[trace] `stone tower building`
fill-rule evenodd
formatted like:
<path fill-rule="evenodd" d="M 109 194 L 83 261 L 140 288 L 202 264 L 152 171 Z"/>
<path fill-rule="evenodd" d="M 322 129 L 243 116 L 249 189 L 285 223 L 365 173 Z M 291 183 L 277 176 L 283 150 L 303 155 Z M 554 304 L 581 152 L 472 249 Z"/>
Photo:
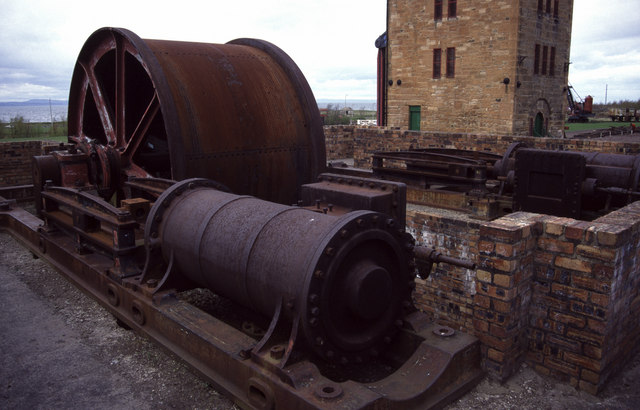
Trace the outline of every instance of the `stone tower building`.
<path fill-rule="evenodd" d="M 387 0 L 387 31 L 375 44 L 379 48 L 378 83 L 378 120 L 380 125 L 440 132 L 475 132 L 513 135 L 562 136 L 566 107 L 573 0 Z"/>

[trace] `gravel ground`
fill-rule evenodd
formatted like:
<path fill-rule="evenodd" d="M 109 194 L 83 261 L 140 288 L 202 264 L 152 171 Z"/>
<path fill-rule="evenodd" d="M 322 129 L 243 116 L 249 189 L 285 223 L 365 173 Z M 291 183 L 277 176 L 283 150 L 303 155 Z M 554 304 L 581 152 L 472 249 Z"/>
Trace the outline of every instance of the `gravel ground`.
<path fill-rule="evenodd" d="M 162 408 L 189 408 L 232 409 L 237 407 L 189 369 L 144 338 L 117 325 L 113 317 L 69 283 L 43 261 L 35 258 L 5 233 L 0 233 L 0 356 L 0 408 L 54 408 L 83 409 L 134 408 L 139 409 Z M 446 408 L 455 409 L 640 409 L 640 355 L 636 355 L 622 372 L 613 378 L 600 396 L 595 397 L 537 373 L 525 366 L 504 385 L 486 378 L 467 395 Z"/>

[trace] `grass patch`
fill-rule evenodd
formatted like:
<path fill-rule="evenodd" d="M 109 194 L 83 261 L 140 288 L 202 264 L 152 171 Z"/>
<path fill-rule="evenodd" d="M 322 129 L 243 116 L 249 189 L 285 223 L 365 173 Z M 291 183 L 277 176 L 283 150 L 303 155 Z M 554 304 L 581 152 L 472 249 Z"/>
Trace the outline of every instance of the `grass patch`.
<path fill-rule="evenodd" d="M 23 117 L 20 116 L 12 118 L 10 122 L 0 122 L 0 141 L 20 141 L 43 140 L 50 140 L 58 142 L 67 142 L 68 126 L 66 121 L 51 122 L 37 122 L 33 123 L 25 121 Z"/>
<path fill-rule="evenodd" d="M 591 121 L 586 123 L 565 123 L 565 126 L 569 129 L 566 131 L 586 131 L 600 129 L 607 129 L 613 127 L 619 127 L 624 126 L 629 127 L 632 122 L 624 122 L 602 121 Z"/>

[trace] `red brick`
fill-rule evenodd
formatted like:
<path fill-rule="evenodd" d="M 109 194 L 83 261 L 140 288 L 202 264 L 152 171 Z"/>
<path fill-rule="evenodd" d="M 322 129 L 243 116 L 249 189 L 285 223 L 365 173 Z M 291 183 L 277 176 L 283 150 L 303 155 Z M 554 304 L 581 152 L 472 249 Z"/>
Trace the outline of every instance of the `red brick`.
<path fill-rule="evenodd" d="M 506 226 L 498 224 L 494 222 L 490 222 L 485 225 L 481 225 L 479 232 L 481 237 L 489 238 L 497 241 L 510 243 L 514 243 L 518 241 L 522 238 L 523 231 L 521 227 L 517 226 Z"/>
<path fill-rule="evenodd" d="M 574 245 L 573 243 L 551 238 L 540 238 L 538 242 L 538 247 L 545 251 L 557 253 L 573 254 L 574 250 Z"/>
<path fill-rule="evenodd" d="M 483 270 L 478 269 L 476 272 L 476 279 L 479 281 L 487 283 L 491 283 L 492 281 L 492 276 L 490 272 Z"/>
<path fill-rule="evenodd" d="M 588 382 L 584 380 L 580 380 L 578 387 L 582 390 L 588 393 L 593 395 L 597 395 L 599 392 L 599 388 L 598 386 Z"/>
<path fill-rule="evenodd" d="M 495 246 L 496 255 L 508 258 L 512 257 L 514 254 L 514 246 L 510 244 L 502 243 L 498 242 Z"/>
<path fill-rule="evenodd" d="M 587 273 L 590 273 L 592 269 L 592 264 L 584 260 L 558 256 L 555 260 L 555 266 Z"/>
<path fill-rule="evenodd" d="M 565 228 L 565 236 L 567 239 L 580 240 L 584 237 L 585 232 L 592 224 L 588 222 L 579 221 L 575 221 L 577 222 L 570 225 Z"/>
<path fill-rule="evenodd" d="M 606 265 L 600 264 L 594 264 L 592 268 L 592 274 L 596 277 L 605 277 L 609 279 L 613 278 L 615 274 L 615 270 L 614 267 Z"/>
<path fill-rule="evenodd" d="M 490 241 L 479 241 L 478 246 L 478 251 L 481 253 L 489 254 L 493 253 L 495 247 L 494 242 Z"/>
<path fill-rule="evenodd" d="M 567 338 L 559 335 L 552 334 L 548 334 L 546 338 L 546 342 L 551 345 L 559 347 L 565 351 L 568 351 L 576 353 L 580 353 L 583 345 L 583 343 L 573 340 Z"/>
<path fill-rule="evenodd" d="M 480 332 L 488 333 L 489 331 L 489 323 L 485 321 L 478 319 L 473 318 L 473 326 L 475 331 Z"/>
<path fill-rule="evenodd" d="M 600 372 L 601 368 L 601 364 L 600 361 L 586 357 L 584 356 L 569 352 L 565 352 L 564 357 L 566 361 L 577 365 L 581 367 L 581 368 L 585 368 L 591 370 L 595 372 Z"/>
<path fill-rule="evenodd" d="M 508 260 L 496 258 L 492 262 L 492 266 L 496 269 L 505 272 L 513 272 L 516 268 L 518 265 L 518 261 L 516 260 Z"/>
<path fill-rule="evenodd" d="M 504 362 L 505 357 L 504 353 L 499 351 L 492 348 L 489 348 L 487 354 L 488 358 L 495 361 L 500 363 Z"/>
<path fill-rule="evenodd" d="M 544 222 L 544 232 L 549 235 L 560 236 L 564 233 L 564 229 L 567 224 L 564 218 L 555 218 L 551 217 L 550 219 Z"/>
<path fill-rule="evenodd" d="M 534 257 L 534 261 L 539 264 L 544 265 L 552 265 L 554 261 L 555 256 L 553 253 L 543 252 L 539 251 L 541 252 L 535 252 Z"/>
<path fill-rule="evenodd" d="M 604 341 L 604 336 L 594 333 L 593 331 L 576 329 L 568 327 L 566 336 L 571 339 L 593 343 L 597 345 L 602 346 Z"/>
<path fill-rule="evenodd" d="M 597 279 L 591 276 L 587 276 L 580 274 L 576 274 L 574 273 L 571 278 L 573 285 L 578 287 L 587 289 L 603 293 L 609 293 L 611 290 L 611 285 L 609 280 L 605 281 Z"/>
<path fill-rule="evenodd" d="M 600 376 L 599 374 L 594 372 L 587 369 L 583 369 L 581 372 L 581 379 L 585 380 L 589 382 L 597 385 L 598 384 L 600 380 Z"/>
<path fill-rule="evenodd" d="M 560 322 L 565 323 L 574 327 L 574 328 L 581 329 L 586 325 L 586 320 L 585 318 L 573 315 L 565 314 L 552 310 L 549 315 L 551 320 L 554 320 Z"/>
<path fill-rule="evenodd" d="M 473 296 L 474 304 L 475 305 L 486 309 L 490 309 L 491 307 L 491 299 L 488 297 L 483 295 L 477 294 Z"/>
<path fill-rule="evenodd" d="M 588 300 L 589 292 L 586 290 L 573 287 L 556 283 L 552 283 L 551 288 L 551 293 L 561 298 L 576 299 L 585 302 Z"/>
<path fill-rule="evenodd" d="M 492 305 L 492 307 L 495 311 L 503 313 L 508 313 L 512 311 L 513 310 L 512 305 L 511 303 L 510 303 L 495 299 L 491 299 Z"/>
<path fill-rule="evenodd" d="M 509 275 L 498 274 L 494 274 L 493 277 L 493 282 L 494 284 L 502 287 L 509 288 L 513 286 L 513 277 Z"/>
<path fill-rule="evenodd" d="M 584 353 L 587 357 L 599 360 L 602 359 L 602 349 L 587 343 L 585 343 L 583 347 L 583 349 Z"/>
<path fill-rule="evenodd" d="M 602 335 L 606 334 L 607 326 L 607 322 L 602 320 L 598 320 L 589 318 L 587 320 L 587 329 L 589 329 L 601 335 Z"/>
<path fill-rule="evenodd" d="M 623 242 L 630 234 L 630 227 L 624 227 L 611 225 L 607 225 L 608 230 L 599 230 L 597 233 L 597 240 L 600 245 L 609 246 L 616 246 Z"/>
<path fill-rule="evenodd" d="M 476 287 L 477 293 L 482 295 L 486 295 L 500 300 L 509 301 L 515 298 L 518 290 L 514 288 L 510 289 L 505 289 L 495 286 L 477 282 Z"/>
<path fill-rule="evenodd" d="M 578 367 L 572 364 L 563 361 L 555 360 L 551 357 L 546 357 L 544 361 L 545 367 L 558 372 L 562 374 L 569 375 L 576 377 L 578 376 L 580 371 Z"/>
<path fill-rule="evenodd" d="M 601 259 L 599 260 L 609 261 L 613 262 L 616 257 L 616 250 L 611 248 L 590 246 L 580 244 L 576 248 L 578 255 L 590 258 Z"/>

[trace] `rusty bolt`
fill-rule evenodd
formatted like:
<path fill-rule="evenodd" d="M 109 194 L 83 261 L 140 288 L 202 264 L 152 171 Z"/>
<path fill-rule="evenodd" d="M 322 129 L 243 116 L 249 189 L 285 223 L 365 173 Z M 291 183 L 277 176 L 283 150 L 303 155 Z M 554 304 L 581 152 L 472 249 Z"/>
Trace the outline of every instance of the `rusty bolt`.
<path fill-rule="evenodd" d="M 310 303 L 315 304 L 317 304 L 319 301 L 319 296 L 316 294 L 311 294 L 309 297 L 309 299 Z"/>
<path fill-rule="evenodd" d="M 325 254 L 328 256 L 333 256 L 335 253 L 335 249 L 332 247 L 327 247 L 325 250 Z"/>
<path fill-rule="evenodd" d="M 314 272 L 314 276 L 319 279 L 323 278 L 324 276 L 324 272 L 321 270 L 317 270 Z"/>
<path fill-rule="evenodd" d="M 349 232 L 345 229 L 342 229 L 340 232 L 340 237 L 344 239 L 348 236 Z"/>
<path fill-rule="evenodd" d="M 323 213 L 326 214 L 328 213 L 328 208 L 324 207 L 326 208 L 323 208 Z"/>
<path fill-rule="evenodd" d="M 278 360 L 282 359 L 284 356 L 285 351 L 285 347 L 282 345 L 274 345 L 270 350 L 270 354 L 271 358 Z"/>
<path fill-rule="evenodd" d="M 319 316 L 320 314 L 320 308 L 316 307 L 313 307 L 311 310 L 311 314 L 314 316 Z"/>
<path fill-rule="evenodd" d="M 318 324 L 318 319 L 314 317 L 309 320 L 309 324 L 313 327 L 316 327 Z"/>

